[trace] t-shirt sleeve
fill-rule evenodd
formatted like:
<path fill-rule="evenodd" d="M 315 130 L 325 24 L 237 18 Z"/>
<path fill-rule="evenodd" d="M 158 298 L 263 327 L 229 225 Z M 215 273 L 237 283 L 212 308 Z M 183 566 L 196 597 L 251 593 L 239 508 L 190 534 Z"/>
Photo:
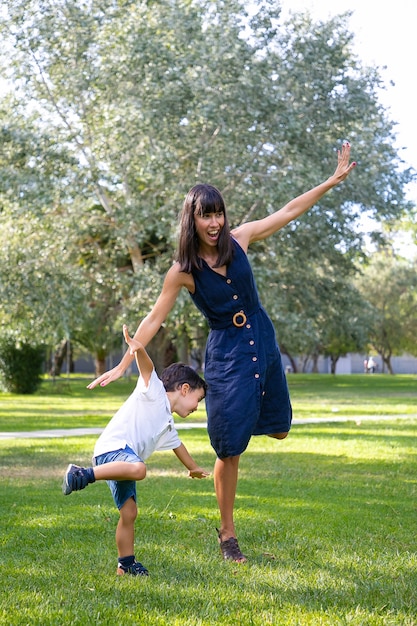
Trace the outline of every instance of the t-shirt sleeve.
<path fill-rule="evenodd" d="M 159 440 L 155 449 L 158 451 L 169 450 L 173 450 L 181 445 L 181 441 L 176 430 L 173 426 L 172 429 L 164 433 Z"/>
<path fill-rule="evenodd" d="M 137 383 L 135 392 L 142 395 L 148 399 L 146 400 L 152 401 L 156 399 L 160 394 L 163 388 L 163 384 L 156 372 L 153 368 L 148 385 L 146 385 L 143 379 L 140 374 Z"/>

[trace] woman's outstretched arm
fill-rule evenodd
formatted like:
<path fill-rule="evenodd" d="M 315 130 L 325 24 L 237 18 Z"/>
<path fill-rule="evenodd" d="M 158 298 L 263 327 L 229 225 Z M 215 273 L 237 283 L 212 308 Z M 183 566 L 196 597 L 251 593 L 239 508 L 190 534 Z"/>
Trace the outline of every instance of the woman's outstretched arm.
<path fill-rule="evenodd" d="M 304 213 L 320 200 L 328 191 L 346 179 L 349 174 L 356 165 L 356 162 L 350 163 L 350 143 L 344 143 L 340 151 L 338 149 L 338 161 L 336 169 L 333 175 L 329 177 L 326 181 L 293 199 L 280 209 L 274 213 L 260 220 L 245 223 L 238 227 L 232 231 L 233 236 L 238 240 L 240 245 L 246 250 L 249 245 L 253 242 L 267 238 Z"/>
<path fill-rule="evenodd" d="M 174 305 L 180 290 L 184 286 L 191 288 L 190 277 L 186 274 L 179 271 L 179 264 L 175 263 L 167 273 L 164 282 L 161 292 L 151 311 L 141 322 L 134 335 L 134 339 L 138 341 L 145 347 L 156 334 L 170 312 Z M 113 368 L 104 373 L 91 382 L 86 388 L 93 389 L 98 385 L 105 386 L 121 377 L 135 357 L 127 350 L 118 364 Z"/>

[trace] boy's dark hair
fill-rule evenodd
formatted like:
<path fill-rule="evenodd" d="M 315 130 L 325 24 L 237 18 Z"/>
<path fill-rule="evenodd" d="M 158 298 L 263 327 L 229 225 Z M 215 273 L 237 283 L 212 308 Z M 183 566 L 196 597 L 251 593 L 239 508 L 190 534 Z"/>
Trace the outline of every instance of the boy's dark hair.
<path fill-rule="evenodd" d="M 199 389 L 203 389 L 205 396 L 207 391 L 207 384 L 205 380 L 201 378 L 193 368 L 183 363 L 173 363 L 162 371 L 161 378 L 166 391 L 174 391 L 187 382 L 192 390 Z"/>

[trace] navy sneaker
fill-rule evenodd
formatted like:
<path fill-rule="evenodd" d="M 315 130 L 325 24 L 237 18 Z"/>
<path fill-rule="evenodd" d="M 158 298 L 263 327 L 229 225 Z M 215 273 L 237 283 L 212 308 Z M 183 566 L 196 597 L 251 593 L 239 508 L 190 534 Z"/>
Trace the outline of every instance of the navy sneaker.
<path fill-rule="evenodd" d="M 129 574 L 135 576 L 148 576 L 149 574 L 148 570 L 139 562 L 135 561 L 132 565 L 128 567 L 124 567 L 119 561 L 117 571 L 117 575 L 122 575 Z"/>
<path fill-rule="evenodd" d="M 92 471 L 92 468 L 87 469 L 73 464 L 69 464 L 64 477 L 62 486 L 62 490 L 64 495 L 68 495 L 74 491 L 80 490 L 85 488 L 88 484 L 95 481 L 94 474 Z"/>

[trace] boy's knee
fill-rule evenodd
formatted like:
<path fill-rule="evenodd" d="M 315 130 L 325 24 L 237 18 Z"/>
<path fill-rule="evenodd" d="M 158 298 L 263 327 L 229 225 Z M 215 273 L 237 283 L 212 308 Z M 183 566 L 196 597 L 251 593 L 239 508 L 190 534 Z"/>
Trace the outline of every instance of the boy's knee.
<path fill-rule="evenodd" d="M 130 497 L 120 509 L 120 513 L 121 519 L 124 524 L 130 524 L 134 523 L 137 517 L 138 512 L 136 503 L 133 497 Z"/>
<path fill-rule="evenodd" d="M 132 464 L 133 473 L 132 471 L 132 478 L 133 480 L 138 481 L 143 480 L 146 476 L 146 467 L 145 463 L 141 462 L 140 462 Z"/>

